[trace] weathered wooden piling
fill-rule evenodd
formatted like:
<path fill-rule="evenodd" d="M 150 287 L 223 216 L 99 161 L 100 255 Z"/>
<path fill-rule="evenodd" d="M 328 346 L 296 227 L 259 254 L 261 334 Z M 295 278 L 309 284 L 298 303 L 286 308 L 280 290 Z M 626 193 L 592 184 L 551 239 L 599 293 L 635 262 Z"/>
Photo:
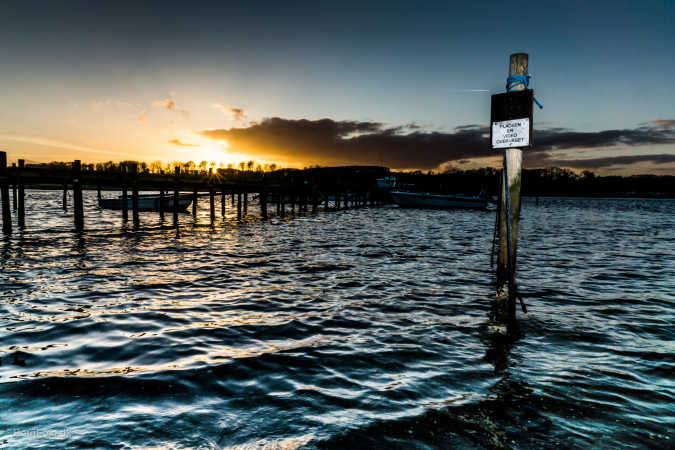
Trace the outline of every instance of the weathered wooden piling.
<path fill-rule="evenodd" d="M 18 166 L 19 170 L 16 184 L 17 184 L 18 205 L 17 212 L 17 223 L 19 228 L 21 229 L 25 228 L 25 207 L 24 200 L 25 198 L 24 185 L 22 177 L 22 173 L 24 168 L 25 162 L 23 159 L 18 159 Z"/>
<path fill-rule="evenodd" d="M 100 201 L 102 197 L 101 196 L 101 185 L 99 185 L 101 184 L 97 185 L 97 200 Z"/>
<path fill-rule="evenodd" d="M 128 205 L 127 182 L 127 164 L 123 163 L 120 168 L 121 172 L 122 184 L 122 216 L 123 222 L 128 222 Z"/>
<path fill-rule="evenodd" d="M 73 191 L 74 217 L 75 229 L 81 232 L 84 228 L 84 221 L 83 198 L 82 190 L 81 167 L 81 160 L 75 160 L 72 165 L 72 177 Z"/>
<path fill-rule="evenodd" d="M 159 196 L 158 203 L 159 209 L 158 207 L 159 213 L 160 221 L 164 222 L 164 213 L 165 195 L 165 191 L 163 187 L 161 187 L 159 191 Z"/>
<path fill-rule="evenodd" d="M 516 268 L 516 260 L 519 222 L 521 205 L 521 192 L 522 150 L 515 148 L 510 148 L 504 150 L 504 164 L 503 179 L 500 202 L 499 237 L 499 251 L 496 271 L 497 283 L 497 290 L 494 307 L 494 317 L 497 322 L 504 323 L 514 323 L 516 316 L 516 288 L 514 279 Z M 509 76 L 524 75 L 528 73 L 528 55 L 524 53 L 519 53 L 510 55 Z M 527 88 L 524 83 L 513 87 L 509 90 L 523 90 Z"/>
<path fill-rule="evenodd" d="M 259 198 L 261 211 L 261 216 L 263 219 L 267 219 L 267 192 L 264 188 L 259 194 Z"/>
<path fill-rule="evenodd" d="M 138 169 L 137 164 L 131 164 L 131 172 L 132 194 L 132 220 L 134 228 L 138 228 L 140 224 L 139 213 L 139 203 L 138 180 Z"/>
<path fill-rule="evenodd" d="M 12 197 L 13 201 L 12 206 L 13 211 L 17 211 L 18 207 L 17 192 L 17 184 L 16 182 L 12 184 Z M 11 163 L 13 168 L 16 166 L 15 163 Z"/>
<path fill-rule="evenodd" d="M 180 167 L 176 166 L 174 169 L 174 181 L 173 204 L 173 226 L 177 228 L 178 226 L 179 197 L 179 192 L 180 184 L 179 186 L 180 171 Z"/>
<path fill-rule="evenodd" d="M 241 219 L 242 213 L 242 194 L 241 192 L 237 192 L 237 215 L 238 219 Z"/>
<path fill-rule="evenodd" d="M 210 205 L 209 203 L 210 209 L 210 219 L 212 224 L 215 220 L 215 204 L 214 189 L 211 185 L 209 188 L 209 197 Z"/>
<path fill-rule="evenodd" d="M 6 152 L 2 151 L 0 154 L 0 198 L 2 205 L 3 234 L 9 235 L 12 233 L 11 212 L 9 190 L 9 182 L 7 168 L 7 157 Z"/>
<path fill-rule="evenodd" d="M 243 195 L 243 214 L 245 215 L 247 214 L 248 200 L 248 191 L 246 190 L 244 190 Z"/>
<path fill-rule="evenodd" d="M 193 188 L 192 211 L 193 218 L 194 216 L 195 218 L 197 214 L 198 194 L 198 189 L 195 185 Z"/>
<path fill-rule="evenodd" d="M 223 218 L 226 214 L 226 195 L 225 190 L 222 190 L 221 193 L 221 216 L 223 216 Z"/>

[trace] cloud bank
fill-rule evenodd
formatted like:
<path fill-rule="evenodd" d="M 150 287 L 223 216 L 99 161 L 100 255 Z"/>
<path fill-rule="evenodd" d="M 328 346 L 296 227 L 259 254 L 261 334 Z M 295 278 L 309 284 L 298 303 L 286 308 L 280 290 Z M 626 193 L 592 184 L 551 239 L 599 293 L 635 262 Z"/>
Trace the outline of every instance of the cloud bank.
<path fill-rule="evenodd" d="M 466 125 L 455 128 L 452 132 L 424 131 L 414 124 L 390 128 L 380 122 L 358 121 L 336 121 L 331 119 L 309 120 L 305 119 L 295 120 L 272 117 L 242 128 L 202 130 L 197 134 L 211 139 L 227 141 L 231 147 L 247 153 L 264 155 L 268 157 L 290 159 L 307 163 L 336 164 L 382 164 L 395 169 L 411 168 L 434 169 L 449 161 L 458 161 L 476 158 L 497 156 L 498 152 L 490 148 L 488 126 L 483 124 Z M 595 168 L 646 161 L 658 164 L 674 162 L 675 155 L 652 155 L 622 156 L 584 160 L 580 159 L 561 160 L 550 154 L 555 150 L 608 147 L 675 144 L 675 120 L 656 120 L 633 129 L 622 129 L 593 132 L 583 132 L 560 128 L 537 129 L 534 138 L 535 147 L 525 152 L 528 165 L 563 165 L 568 167 Z"/>

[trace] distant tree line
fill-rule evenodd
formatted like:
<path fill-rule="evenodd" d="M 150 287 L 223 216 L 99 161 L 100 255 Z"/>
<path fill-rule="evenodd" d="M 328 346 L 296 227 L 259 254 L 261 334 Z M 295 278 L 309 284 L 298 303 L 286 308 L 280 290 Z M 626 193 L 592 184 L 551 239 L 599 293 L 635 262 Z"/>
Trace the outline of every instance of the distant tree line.
<path fill-rule="evenodd" d="M 84 172 L 119 173 L 123 165 L 130 166 L 136 164 L 140 173 L 161 174 L 173 173 L 176 167 L 180 167 L 182 173 L 198 175 L 208 173 L 209 169 L 214 172 L 218 169 L 222 169 L 237 170 L 244 172 L 271 172 L 278 169 L 277 164 L 260 164 L 252 160 L 245 162 L 241 161 L 235 169 L 234 164 L 217 163 L 214 161 L 202 161 L 198 163 L 191 161 L 184 162 L 176 161 L 165 163 L 159 160 L 150 162 L 129 160 L 122 161 L 110 161 L 98 163 L 84 163 L 80 166 Z M 71 168 L 72 162 L 65 162 L 53 161 L 55 162 L 29 164 L 30 167 L 62 169 Z"/>
<path fill-rule="evenodd" d="M 588 170 L 579 173 L 569 169 L 554 167 L 541 169 L 524 169 L 522 177 L 522 195 L 529 196 L 637 196 L 675 198 L 675 176 L 663 175 L 605 176 L 599 176 Z M 501 169 L 488 168 L 440 173 L 423 172 L 419 171 L 398 173 L 397 177 L 400 184 L 419 191 L 446 193 L 459 193 L 476 194 L 485 189 L 491 195 L 497 195 L 500 188 Z"/>

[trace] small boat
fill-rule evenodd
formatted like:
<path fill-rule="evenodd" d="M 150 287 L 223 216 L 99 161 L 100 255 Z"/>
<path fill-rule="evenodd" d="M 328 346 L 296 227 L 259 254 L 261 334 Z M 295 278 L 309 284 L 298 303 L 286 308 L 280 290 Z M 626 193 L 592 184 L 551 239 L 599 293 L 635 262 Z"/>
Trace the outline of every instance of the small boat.
<path fill-rule="evenodd" d="M 138 195 L 138 205 L 139 211 L 159 211 L 160 207 L 160 196 L 156 194 Z M 111 199 L 99 199 L 99 206 L 104 209 L 121 210 L 123 207 L 123 200 L 121 196 L 120 197 Z M 193 199 L 193 195 L 189 194 L 180 194 L 178 202 L 178 210 L 186 212 Z M 173 211 L 174 201 L 173 195 L 169 194 L 164 196 L 161 200 L 161 209 L 165 211 Z M 127 195 L 127 209 L 132 210 L 132 195 Z"/>
<path fill-rule="evenodd" d="M 486 197 L 481 195 L 477 196 L 473 196 L 457 194 L 436 194 L 401 191 L 391 191 L 392 200 L 400 207 L 419 208 L 436 208 L 440 209 L 453 208 L 480 209 L 488 209 L 488 205 L 491 201 Z"/>

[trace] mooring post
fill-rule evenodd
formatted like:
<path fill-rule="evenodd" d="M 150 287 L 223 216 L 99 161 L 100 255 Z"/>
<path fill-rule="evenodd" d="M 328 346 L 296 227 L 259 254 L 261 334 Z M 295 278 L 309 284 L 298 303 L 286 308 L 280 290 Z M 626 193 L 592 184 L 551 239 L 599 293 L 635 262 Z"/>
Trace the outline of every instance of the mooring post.
<path fill-rule="evenodd" d="M 136 163 L 131 164 L 132 180 L 131 178 L 132 186 L 132 219 L 134 228 L 138 228 L 140 223 L 139 216 L 139 200 L 138 185 L 137 181 L 138 177 L 138 168 Z"/>
<path fill-rule="evenodd" d="M 122 185 L 122 214 L 123 222 L 127 223 L 128 219 L 128 205 L 127 182 L 127 167 L 126 163 L 122 163 L 120 169 L 121 169 Z"/>
<path fill-rule="evenodd" d="M 197 211 L 198 194 L 198 190 L 197 186 L 193 186 L 193 193 L 192 210 L 192 214 L 196 219 Z"/>
<path fill-rule="evenodd" d="M 263 219 L 267 219 L 267 192 L 265 188 L 262 188 L 260 193 L 259 194 L 260 205 L 261 211 L 261 215 Z"/>
<path fill-rule="evenodd" d="M 0 153 L 0 199 L 2 203 L 3 234 L 9 235 L 12 233 L 11 212 L 9 190 L 9 184 L 7 166 L 7 157 L 6 152 L 2 151 Z"/>
<path fill-rule="evenodd" d="M 164 187 L 161 187 L 159 191 L 158 207 L 160 220 L 162 223 L 164 220 L 164 207 L 165 201 L 164 196 L 165 198 L 165 192 Z"/>
<path fill-rule="evenodd" d="M 314 184 L 312 187 L 312 213 L 316 213 L 317 212 L 318 202 L 318 197 L 316 187 Z"/>
<path fill-rule="evenodd" d="M 226 195 L 225 190 L 221 190 L 221 215 L 224 217 L 226 214 Z"/>
<path fill-rule="evenodd" d="M 279 202 L 281 206 L 280 207 L 280 213 L 283 215 L 285 215 L 285 192 L 282 190 L 280 190 L 279 193 Z"/>
<path fill-rule="evenodd" d="M 17 211 L 18 206 L 17 203 L 17 185 L 16 180 L 12 185 L 12 196 L 13 200 L 12 207 L 13 211 Z M 11 164 L 13 168 L 17 165 L 14 163 Z"/>
<path fill-rule="evenodd" d="M 215 205 L 214 188 L 211 186 L 209 186 L 210 214 L 210 219 L 212 224 L 215 220 Z"/>
<path fill-rule="evenodd" d="M 74 213 L 75 227 L 77 231 L 83 231 L 84 226 L 83 202 L 81 172 L 81 160 L 75 160 L 72 165 L 72 174 Z"/>
<path fill-rule="evenodd" d="M 101 186 L 99 183 L 97 186 L 97 200 L 101 201 Z"/>
<path fill-rule="evenodd" d="M 504 150 L 503 160 L 504 164 L 503 179 L 500 202 L 499 245 L 499 251 L 496 271 L 497 281 L 497 290 L 494 308 L 495 320 L 501 323 L 514 323 L 516 316 L 516 289 L 514 280 L 516 268 L 516 260 L 519 222 L 521 203 L 521 191 L 522 151 L 518 148 L 509 148 Z M 510 55 L 509 77 L 520 75 L 528 74 L 528 55 L 524 53 L 518 53 Z M 510 91 L 526 90 L 525 82 L 510 87 Z"/>
<path fill-rule="evenodd" d="M 242 209 L 242 198 L 241 193 L 239 190 L 237 193 L 237 218 L 240 219 L 241 219 Z"/>
<path fill-rule="evenodd" d="M 19 170 L 16 184 L 18 184 L 18 214 L 17 218 L 18 226 L 21 229 L 25 228 L 25 215 L 24 200 L 25 196 L 24 191 L 24 184 L 22 178 L 22 174 L 24 167 L 25 161 L 19 158 L 18 163 Z"/>
<path fill-rule="evenodd" d="M 176 166 L 174 169 L 174 181 L 173 204 L 173 226 L 177 228 L 178 226 L 179 197 L 179 188 L 180 166 Z"/>

